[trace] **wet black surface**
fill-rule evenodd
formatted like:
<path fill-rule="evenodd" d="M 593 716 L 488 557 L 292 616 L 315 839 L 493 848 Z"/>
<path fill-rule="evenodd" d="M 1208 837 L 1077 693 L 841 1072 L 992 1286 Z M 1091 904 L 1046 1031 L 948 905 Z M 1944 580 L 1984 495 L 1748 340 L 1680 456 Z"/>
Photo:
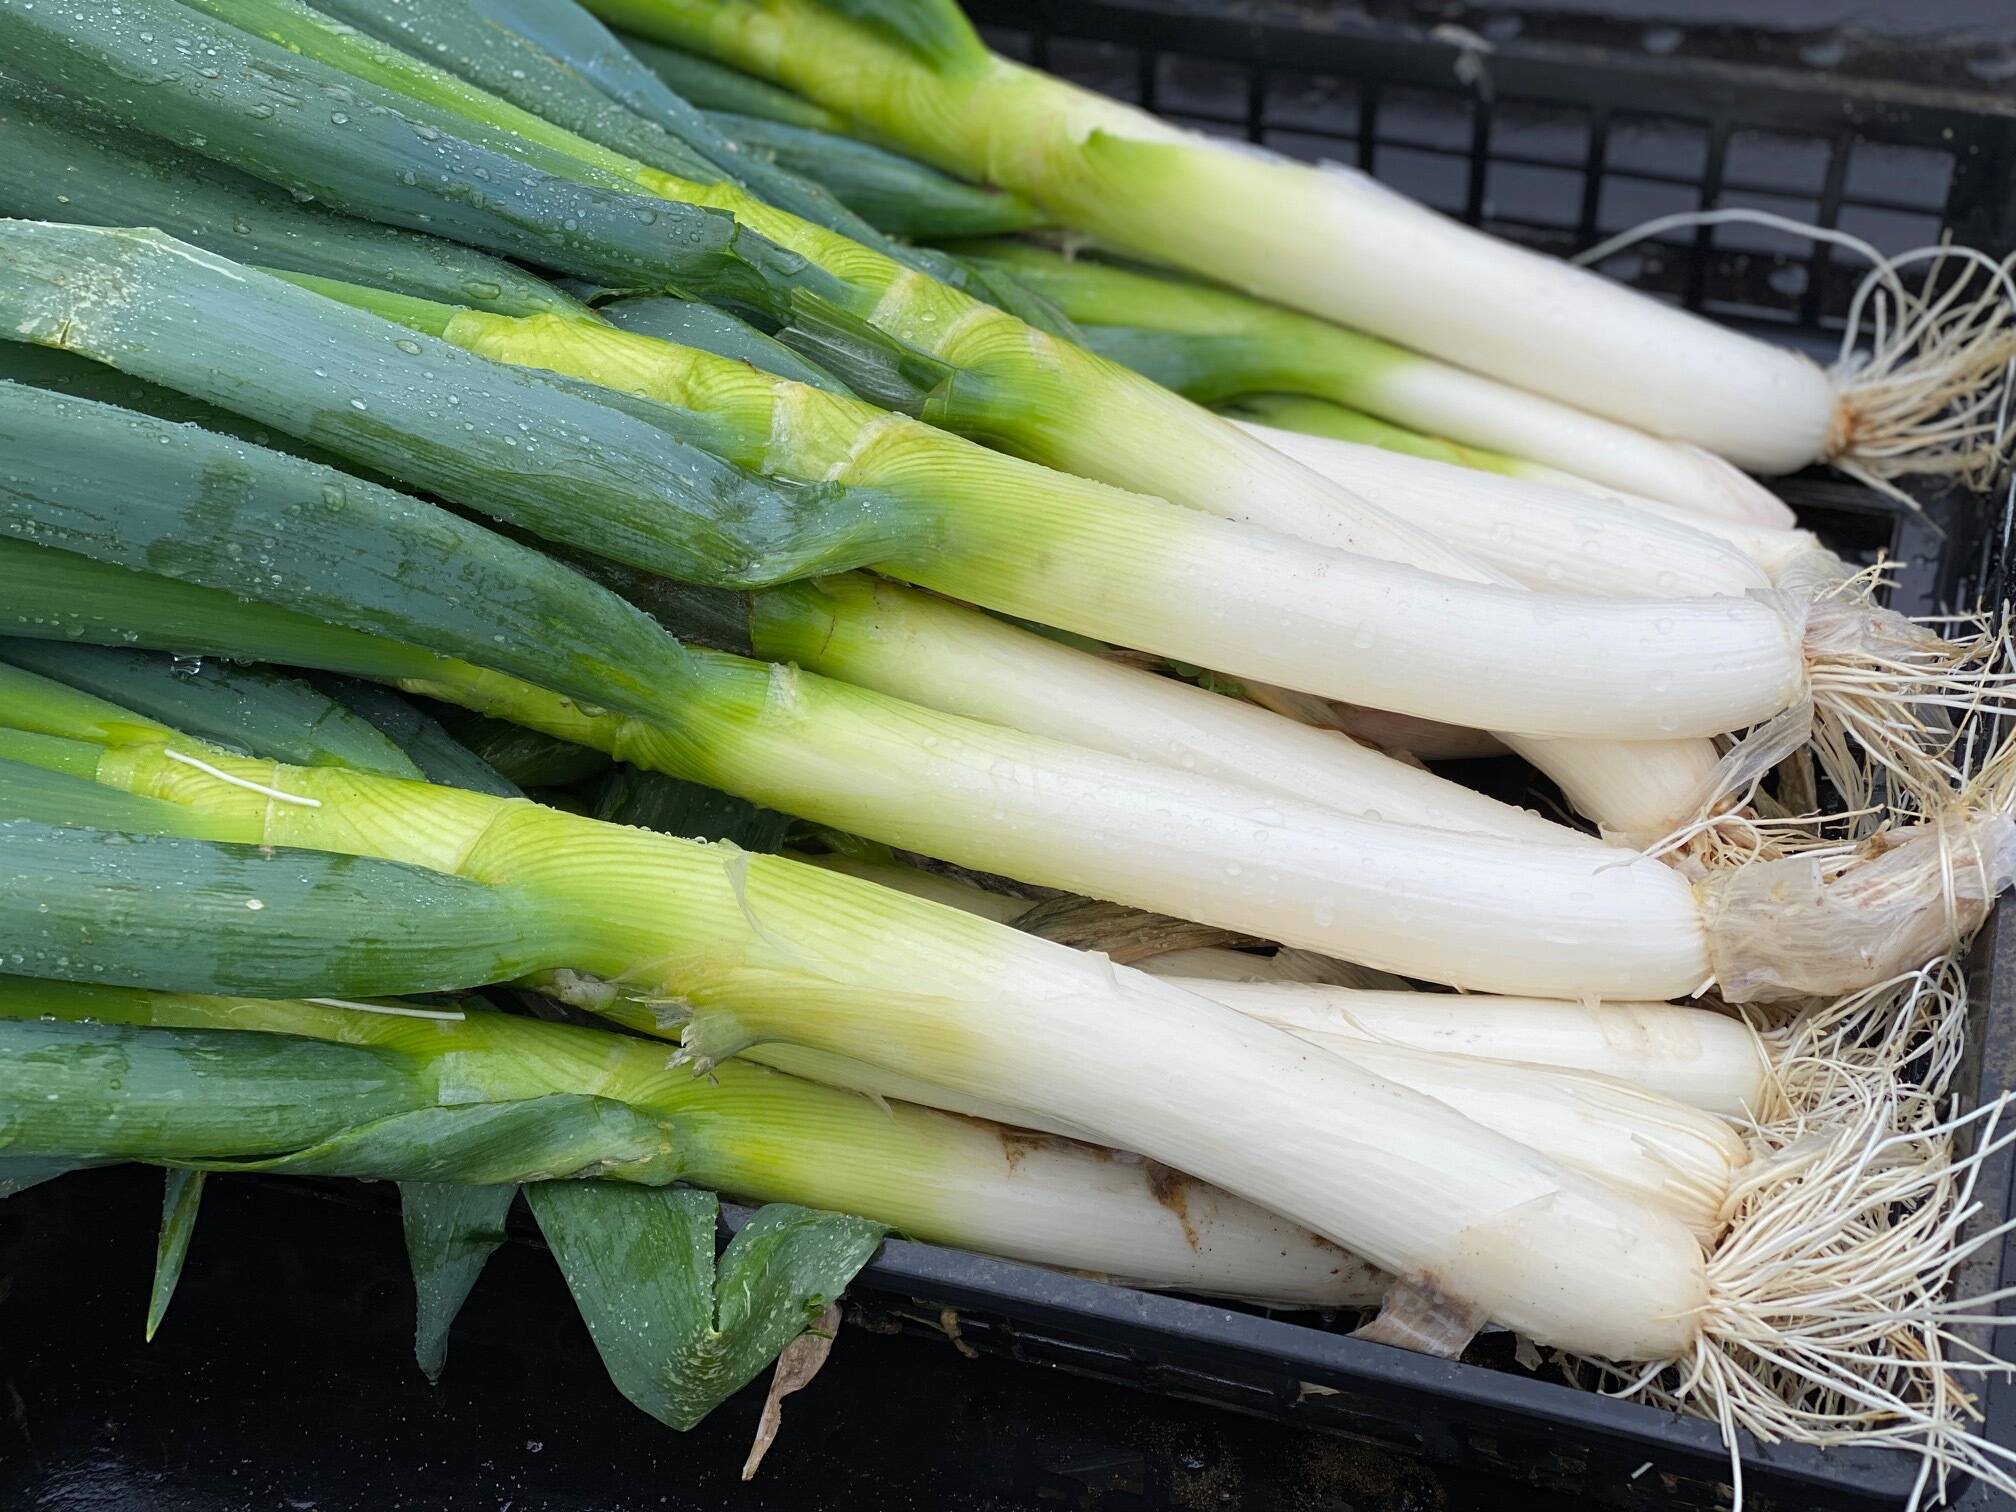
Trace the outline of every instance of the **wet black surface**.
<path fill-rule="evenodd" d="M 397 1220 L 272 1181 L 212 1179 L 176 1301 L 154 1343 L 141 1342 L 160 1174 L 131 1167 L 77 1174 L 0 1204 L 0 1507 L 69 1512 L 670 1512 L 731 1507 L 738 1512 L 994 1512 L 998 1509 L 1240 1509 L 1244 1512 L 1403 1512 L 1556 1506 L 1554 1498 L 1525 1501 L 1494 1482 L 1443 1477 L 1376 1450 L 996 1358 L 966 1359 L 949 1342 L 844 1329 L 823 1375 L 786 1405 L 784 1432 L 755 1482 L 737 1480 L 761 1397 L 745 1390 L 691 1434 L 678 1435 L 635 1412 L 608 1384 L 556 1270 L 542 1251 L 510 1244 L 494 1258 L 458 1325 L 441 1385 L 430 1386 L 411 1362 L 411 1309 Z"/>

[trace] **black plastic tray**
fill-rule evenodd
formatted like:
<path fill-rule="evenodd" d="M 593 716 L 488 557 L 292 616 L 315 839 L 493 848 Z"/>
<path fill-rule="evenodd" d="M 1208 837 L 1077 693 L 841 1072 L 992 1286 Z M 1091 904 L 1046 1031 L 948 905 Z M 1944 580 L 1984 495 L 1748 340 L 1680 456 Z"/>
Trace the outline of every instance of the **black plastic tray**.
<path fill-rule="evenodd" d="M 732 1470 L 754 1406 L 740 1402 L 686 1439 L 660 1433 L 613 1399 L 547 1261 L 506 1249 L 473 1297 L 441 1388 L 427 1388 L 409 1364 L 410 1306 L 394 1221 L 308 1187 L 239 1181 L 212 1194 L 168 1332 L 145 1354 L 132 1343 L 144 1292 L 153 1179 L 107 1170 L 25 1195 L 0 1212 L 25 1247 L 0 1331 L 0 1506 L 144 1508 L 529 1507 L 1305 1507 L 1712 1507 L 1727 1505 L 1728 1455 L 1714 1428 L 1509 1370 L 1438 1361 L 1356 1341 L 1306 1315 L 1280 1317 L 1131 1291 L 920 1244 L 890 1242 L 850 1292 L 855 1322 L 931 1339 L 929 1346 L 846 1335 L 826 1376 L 790 1404 L 778 1461 L 753 1488 L 735 1490 Z M 1459 48 L 1319 5 L 974 0 L 1002 49 L 1206 127 L 1364 166 L 1447 210 L 1557 251 L 1571 251 L 1651 214 L 1747 202 L 1858 231 L 1890 250 L 1952 235 L 1990 250 L 2016 243 L 2016 101 L 1920 86 L 1585 48 L 1564 40 L 1497 41 L 1476 83 L 1458 77 Z M 1837 255 L 1746 229 L 1675 234 L 1609 265 L 1650 290 L 1808 348 L 1824 348 L 1853 282 Z M 1837 478 L 1789 479 L 1784 494 L 1839 549 L 1898 562 L 1897 608 L 1928 613 L 2002 591 L 2006 521 L 1983 499 L 1939 490 L 1918 515 Z M 1744 1445 L 1751 1508 L 1896 1508 L 1906 1499 L 1916 1464 L 1900 1456 Z M 1978 1020 L 1967 1087 L 1997 1091 L 2015 1080 L 2016 910 L 2001 909 L 1976 950 Z M 964 1347 L 1155 1394 L 1161 1403 L 1130 1418 L 1093 1382 L 961 1361 L 944 1336 L 949 1316 Z M 1979 1185 L 1986 1224 L 2011 1211 L 2016 1165 L 2005 1154 Z M 1987 1384 L 1988 1432 L 2016 1443 L 2016 1387 Z M 2002 1250 L 1980 1257 L 1968 1291 L 2016 1283 L 2016 1266 Z"/>
<path fill-rule="evenodd" d="M 1852 231 L 1893 253 L 1944 235 L 1995 253 L 2016 245 L 2016 99 L 1906 84 L 1547 42 L 1494 44 L 1460 65 L 1466 46 L 1321 6 L 1166 0 L 976 0 L 968 5 L 998 49 L 1196 125 L 1304 156 L 1355 164 L 1459 217 L 1557 253 L 1570 253 L 1658 213 L 1745 204 Z M 1293 1321 L 1106 1288 L 937 1250 L 892 1245 L 863 1283 L 914 1299 L 890 1309 L 931 1327 L 941 1306 L 957 1307 L 964 1339 L 975 1346 L 1345 1436 L 1607 1505 L 1707 1509 L 1729 1503 L 1729 1455 L 1716 1428 L 1513 1371 L 1424 1359 Z M 1695 310 L 1819 352 L 1836 342 L 1856 274 L 1835 250 L 1752 227 L 1673 232 L 1610 259 L 1606 270 Z M 1840 478 L 1814 474 L 1786 481 L 1781 491 L 1805 521 L 1845 553 L 1897 563 L 1892 605 L 1907 613 L 1944 612 L 2004 591 L 2007 516 L 1995 501 L 1949 487 L 1931 491 L 1920 514 Z M 1744 1441 L 1745 1489 L 1751 1508 L 1894 1508 L 1906 1501 L 1919 1467 L 1903 1455 L 1762 1445 Z M 2002 908 L 1977 946 L 1973 1059 L 1961 1083 L 1978 1098 L 2016 1083 L 2016 911 Z M 1980 1182 L 1984 1226 L 2016 1210 L 2015 1165 L 2005 1157 Z M 1988 1433 L 2016 1444 L 2016 1387 L 1997 1381 L 1983 1390 Z M 1970 1293 L 2016 1282 L 2006 1248 L 1983 1256 L 1966 1283 Z"/>

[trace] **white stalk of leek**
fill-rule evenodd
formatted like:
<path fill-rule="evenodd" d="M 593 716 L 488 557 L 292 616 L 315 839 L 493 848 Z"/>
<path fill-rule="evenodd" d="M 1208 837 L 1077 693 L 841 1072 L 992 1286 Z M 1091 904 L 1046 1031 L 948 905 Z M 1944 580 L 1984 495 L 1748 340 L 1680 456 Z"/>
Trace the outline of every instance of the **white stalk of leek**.
<path fill-rule="evenodd" d="M 1339 1036 L 1323 1039 L 1304 1033 L 1296 1036 L 1372 1075 L 1439 1101 L 1464 1117 L 1685 1224 L 1701 1243 L 1712 1246 L 1738 1174 L 1750 1158 L 1743 1138 L 1730 1124 L 1714 1115 L 1621 1079 L 1586 1071 L 1422 1050 Z M 1007 1107 L 936 1087 L 859 1059 L 804 1047 L 772 1043 L 749 1047 L 740 1054 L 796 1076 L 867 1095 L 910 1102 L 1081 1138 L 1083 1132 L 1020 1107 Z M 619 1021 L 636 1022 L 635 1016 L 607 1008 Z"/>
<path fill-rule="evenodd" d="M 959 244 L 962 253 L 1002 268 L 1046 296 L 1084 329 L 1093 347 L 1204 403 L 1214 404 L 1259 389 L 1313 396 L 1452 443 L 1488 450 L 1485 465 L 1548 482 L 1565 476 L 1668 501 L 1697 513 L 1767 524 L 1790 523 L 1791 512 L 1767 490 L 1721 458 L 1285 307 L 1225 288 L 1080 257 L 1071 259 L 1031 243 L 991 240 Z"/>
<path fill-rule="evenodd" d="M 768 591 L 755 597 L 750 624 L 758 654 L 929 707 L 1122 756 L 1369 818 L 1563 844 L 1579 843 L 1578 832 L 1366 748 L 1335 732 L 1317 730 L 1246 703 L 1076 649 L 945 599 L 859 574 Z"/>
<path fill-rule="evenodd" d="M 1774 607 L 1756 601 L 1673 598 L 1641 603 L 1530 595 L 1469 568 L 1470 581 L 1241 526 L 993 454 L 931 427 L 710 354 L 608 327 L 463 310 L 446 314 L 438 333 L 453 344 L 499 361 L 546 368 L 708 414 L 721 422 L 724 454 L 775 477 L 876 486 L 942 511 L 943 533 L 927 551 L 877 564 L 892 575 L 1015 615 L 1111 642 L 1376 707 L 1528 735 L 1645 741 L 1720 734 L 1756 723 L 1796 701 L 1806 681 L 1799 629 Z M 1464 558 L 1437 547 L 1443 566 L 1464 573 Z"/>
<path fill-rule="evenodd" d="M 1753 1121 L 1776 1113 L 1779 1095 L 1772 1078 L 1773 1059 L 1757 1032 L 1740 1018 L 1701 1007 L 1661 1002 L 1600 1002 L 1374 989 L 1323 981 L 1296 970 L 1302 952 L 1284 951 L 1285 960 L 1215 947 L 1171 952 L 1138 963 L 1140 969 L 1332 1050 L 1372 1044 L 1599 1074 L 1718 1115 Z M 873 881 L 985 917 L 1002 919 L 1001 895 L 937 876 L 912 865 L 875 866 Z M 857 875 L 859 863 L 819 856 L 808 860 Z"/>
<path fill-rule="evenodd" d="M 465 1101 L 589 1095 L 616 1100 L 663 1118 L 677 1135 L 684 1180 L 752 1201 L 791 1202 L 868 1217 L 916 1238 L 1133 1282 L 1284 1306 L 1361 1307 L 1377 1301 L 1386 1278 L 1306 1230 L 1180 1173 L 1088 1145 L 945 1115 L 920 1106 L 871 1102 L 819 1084 L 729 1060 L 704 1079 L 669 1065 L 663 1048 L 608 1033 L 488 1012 L 427 1020 L 366 1012 L 334 1002 L 246 999 L 132 991 L 0 977 L 0 1015 L 287 1034 L 384 1048 L 437 1067 Z"/>
<path fill-rule="evenodd" d="M 1177 978 L 1180 985 L 1317 1043 L 1345 1049 L 1368 1041 L 1420 1050 L 1592 1072 L 1653 1091 L 1707 1112 L 1740 1119 L 1761 1119 L 1775 1111 L 1770 1054 L 1756 1031 L 1735 1016 L 1689 1005 L 1652 1002 L 1569 1003 L 1556 1000 L 1415 992 L 1366 991 L 1314 984 Z"/>
<path fill-rule="evenodd" d="M 1782 584 L 1801 574 L 1837 582 L 1853 573 L 1809 531 L 1706 517 L 1656 499 L 1612 493 L 1597 497 L 1530 479 L 1494 476 L 1453 464 L 1248 421 L 1234 422 L 1326 476 L 1357 479 L 1395 513 L 1535 588 L 1597 593 L 1622 591 L 1661 597 L 1671 592 L 1740 593 Z"/>
<path fill-rule="evenodd" d="M 1326 476 L 1345 477 L 1387 509 L 1528 587 L 1540 591 L 1655 598 L 1741 594 L 1772 585 L 1769 576 L 1736 546 L 1685 521 L 1669 519 L 1626 503 L 1362 445 L 1242 421 L 1236 424 Z"/>
<path fill-rule="evenodd" d="M 991 54 L 972 32 L 940 23 L 929 46 L 863 23 L 846 8 L 813 0 L 591 0 L 596 13 L 639 34 L 706 54 L 806 95 L 860 131 L 972 179 L 1019 192 L 1057 219 L 1127 253 L 1199 274 L 1655 435 L 1699 445 L 1753 472 L 1785 473 L 1821 460 L 1902 472 L 1914 453 L 1934 467 L 1992 443 L 1992 410 L 1969 406 L 2012 355 L 1997 298 L 1906 295 L 1893 268 L 1878 268 L 1895 306 L 1874 354 L 1827 371 L 1808 359 L 1655 301 L 1578 267 L 1464 227 L 1346 167 L 1300 163 L 1177 128 L 1136 109 Z"/>

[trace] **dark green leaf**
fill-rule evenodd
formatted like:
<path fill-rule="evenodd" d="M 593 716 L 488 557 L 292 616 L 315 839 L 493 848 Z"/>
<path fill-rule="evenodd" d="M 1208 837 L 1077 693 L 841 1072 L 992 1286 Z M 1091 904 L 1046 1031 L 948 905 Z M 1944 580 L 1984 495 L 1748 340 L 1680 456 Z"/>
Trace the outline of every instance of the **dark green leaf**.
<path fill-rule="evenodd" d="M 620 31 L 616 35 L 622 46 L 680 97 L 705 111 L 731 113 L 824 131 L 839 131 L 842 123 L 836 114 L 797 94 L 716 61 Z"/>
<path fill-rule="evenodd" d="M 158 576 L 12 538 L 0 526 L 0 630 L 21 637 L 74 640 L 110 646 L 138 646 L 196 656 L 217 656 L 338 670 L 355 675 L 388 679 L 425 678 L 439 671 L 435 653 L 396 641 L 340 627 L 292 610 L 240 599 L 227 592 Z"/>
<path fill-rule="evenodd" d="M 506 1239 L 505 1222 L 518 1190 L 517 1183 L 482 1186 L 468 1186 L 426 1182 L 406 1182 L 401 1185 L 403 1229 L 416 1292 L 415 1354 L 418 1365 L 430 1380 L 438 1379 L 445 1365 L 449 1334 L 453 1323 L 488 1258 Z"/>
<path fill-rule="evenodd" d="M 120 5 L 0 5 L 0 52 L 11 72 L 34 77 L 125 129 L 151 134 L 351 215 L 430 234 L 615 286 L 677 291 L 781 319 L 786 290 L 803 282 L 839 294 L 837 280 L 738 226 L 726 213 L 578 181 L 582 165 L 516 141 L 516 153 L 503 151 L 474 124 L 383 89 L 172 0 L 121 0 Z M 199 55 L 204 67 L 163 67 L 162 57 Z"/>
<path fill-rule="evenodd" d="M 406 754 L 428 782 L 501 797 L 524 797 L 521 787 L 504 777 L 449 733 L 439 722 L 397 693 L 376 684 L 325 673 L 311 680 L 331 697 L 374 728 Z"/>
<path fill-rule="evenodd" d="M 559 1094 L 499 1102 L 461 1101 L 468 1089 L 438 1086 L 441 1068 L 383 1047 L 344 1044 L 271 1032 L 150 1027 L 105 1023 L 0 1020 L 0 1042 L 10 1074 L 0 1084 L 0 1145 L 10 1156 L 140 1160 L 194 1170 L 272 1173 L 482 1185 L 598 1177 L 657 1185 L 680 1175 L 681 1152 L 674 1126 L 621 1102 L 585 1094 Z"/>
<path fill-rule="evenodd" d="M 125 410 L 0 383 L 0 534 L 272 603 L 366 633 L 394 637 L 518 675 L 584 699 L 641 712 L 656 708 L 667 675 L 676 673 L 681 652 L 647 616 L 540 553 L 436 506 L 295 457 Z M 340 307 L 295 290 L 301 297 L 342 313 Z"/>
<path fill-rule="evenodd" d="M 780 849 L 793 818 L 712 788 L 661 773 L 620 765 L 600 784 L 590 811 L 596 819 L 644 828 L 689 839 L 732 842 L 744 850 L 771 853 Z"/>
<path fill-rule="evenodd" d="M 366 1122 L 433 1100 L 427 1077 L 393 1055 L 376 1049 L 266 1033 L 148 1028 L 90 1023 L 11 1020 L 0 1023 L 8 1075 L 0 1081 L 0 1149 L 10 1156 L 177 1161 L 226 1153 L 251 1155 L 298 1150 Z"/>
<path fill-rule="evenodd" d="M 340 766 L 405 778 L 420 778 L 420 768 L 373 725 L 304 682 L 262 669 L 228 665 L 222 662 L 55 641 L 0 637 L 0 660 L 91 693 L 221 747 L 298 766 Z"/>
<path fill-rule="evenodd" d="M 566 963 L 534 899 L 519 891 L 390 861 L 269 847 L 126 834 L 10 820 L 0 823 L 0 932 L 11 971 L 72 981 L 259 997 L 384 996 L 463 989 Z"/>
<path fill-rule="evenodd" d="M 777 1204 L 764 1209 L 738 1234 L 716 1267 L 714 1246 L 719 1204 L 711 1194 L 682 1190 L 590 1189 L 567 1183 L 528 1187 L 528 1198 L 614 1382 L 628 1399 L 660 1421 L 684 1430 L 763 1370 L 837 1296 L 879 1245 L 884 1228 L 862 1220 Z"/>
<path fill-rule="evenodd" d="M 709 114 L 709 121 L 748 152 L 768 157 L 789 170 L 820 183 L 863 218 L 888 234 L 929 240 L 1004 234 L 1029 229 L 1042 219 L 1033 207 L 1017 196 L 965 183 L 918 161 L 830 131 L 722 112 Z"/>
<path fill-rule="evenodd" d="M 72 398 L 116 406 L 172 422 L 194 424 L 210 431 L 329 466 L 338 466 L 383 485 L 388 481 L 332 453 L 284 432 L 76 354 L 16 341 L 0 341 L 0 379 Z"/>
<path fill-rule="evenodd" d="M 14 760 L 0 759 L 0 819 L 33 821 L 45 825 L 87 829 L 124 831 L 129 834 L 200 837 L 207 828 L 203 819 L 182 806 L 107 787 L 86 777 L 76 776 Z"/>
<path fill-rule="evenodd" d="M 421 490 L 571 545 L 677 579 L 743 588 L 885 559 L 924 526 L 887 495 L 829 484 L 795 488 L 755 476 L 675 437 L 677 411 L 490 360 L 275 278 L 196 251 L 152 232 L 0 222 L 0 324 L 25 339 L 82 353 L 305 437 Z M 235 474 L 206 498 L 213 512 L 228 515 L 243 490 Z M 639 405 L 663 413 L 662 424 L 639 423 Z M 357 484 L 338 475 L 329 486 L 347 492 Z"/>
<path fill-rule="evenodd" d="M 640 61 L 591 11 L 569 0 L 415 0 L 406 9 L 424 8 L 433 13 L 477 11 L 492 29 L 546 56 L 551 66 L 545 75 L 492 66 L 478 81 L 517 104 L 601 143 L 651 163 L 650 140 L 639 138 L 638 126 L 669 136 L 709 165 L 705 179 L 726 179 L 742 185 L 757 198 L 919 270 L 943 277 L 942 260 L 935 253 L 889 238 L 832 192 L 833 187 L 759 152 L 751 152 Z M 617 117 L 588 109 L 555 81 L 564 78 L 591 89 L 593 98 L 619 109 Z M 367 9 L 377 0 L 338 0 L 348 8 Z M 447 66 L 463 72 L 464 64 L 443 59 Z"/>
<path fill-rule="evenodd" d="M 622 329 L 745 362 L 774 375 L 844 395 L 850 392 L 837 378 L 746 322 L 703 303 L 655 296 L 617 300 L 600 307 L 600 314 Z"/>
<path fill-rule="evenodd" d="M 822 5 L 905 47 L 935 67 L 946 68 L 984 64 L 989 53 L 955 0 L 818 0 Z"/>
<path fill-rule="evenodd" d="M 0 79 L 0 214 L 26 219 L 113 226 L 150 226 L 233 259 L 320 275 L 369 281 L 393 290 L 513 314 L 578 313 L 581 307 L 540 279 L 508 262 L 440 238 L 359 220 L 301 200 L 267 183 L 135 132 L 111 130 L 73 103 L 24 81 Z"/>
<path fill-rule="evenodd" d="M 202 1171 L 167 1170 L 155 1266 L 144 1333 L 145 1340 L 151 1342 L 169 1306 L 181 1274 L 195 1223 L 206 1176 Z"/>
<path fill-rule="evenodd" d="M 448 714 L 448 730 L 477 759 L 515 785 L 526 789 L 568 786 L 607 770 L 611 759 L 603 753 L 504 721 L 454 710 Z"/>
<path fill-rule="evenodd" d="M 656 1186 L 678 1180 L 682 1157 L 673 1126 L 618 1101 L 582 1094 L 557 1094 L 517 1101 L 425 1107 L 354 1126 L 306 1148 L 281 1155 L 252 1158 L 186 1159 L 180 1162 L 211 1170 L 487 1185 L 522 1182 L 566 1182 L 597 1177 Z"/>

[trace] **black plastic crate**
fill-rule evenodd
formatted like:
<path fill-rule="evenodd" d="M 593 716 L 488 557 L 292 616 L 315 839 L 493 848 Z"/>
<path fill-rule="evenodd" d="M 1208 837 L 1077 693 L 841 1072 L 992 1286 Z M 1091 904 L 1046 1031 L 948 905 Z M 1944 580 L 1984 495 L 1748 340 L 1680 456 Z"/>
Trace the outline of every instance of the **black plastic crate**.
<path fill-rule="evenodd" d="M 1454 214 L 1555 252 L 1572 252 L 1655 213 L 1746 202 L 1857 232 L 1889 252 L 1951 235 L 1991 252 L 2016 245 L 2016 100 L 1908 85 L 1540 41 L 1503 41 L 1458 74 L 1465 48 L 1324 6 L 1225 0 L 970 0 L 1000 49 L 1208 129 L 1363 167 Z M 973 1350 L 1303 1429 L 1357 1454 L 1422 1460 L 1471 1489 L 1460 1505 L 1710 1508 L 1728 1505 L 1729 1456 L 1713 1425 L 1615 1401 L 1517 1370 L 1437 1360 L 1351 1339 L 1337 1322 L 1147 1294 L 932 1246 L 890 1241 L 849 1292 L 856 1323 L 958 1341 Z M 247 1287 L 303 1287 L 304 1308 L 356 1330 L 358 1358 L 391 1377 L 278 1388 L 274 1431 L 304 1437 L 286 1413 L 312 1401 L 340 1402 L 338 1447 L 373 1445 L 380 1421 L 416 1505 L 625 1506 L 657 1504 L 619 1476 L 646 1453 L 674 1483 L 696 1463 L 671 1434 L 615 1456 L 607 1484 L 526 1496 L 524 1427 L 648 1436 L 650 1424 L 585 1418 L 578 1402 L 539 1400 L 560 1324 L 528 1317 L 519 1355 L 496 1355 L 501 1329 L 460 1331 L 444 1392 L 428 1396 L 404 1356 L 409 1303 L 390 1214 L 377 1214 L 347 1257 L 370 1272 L 330 1275 L 304 1261 L 282 1278 L 238 1276 Z M 1838 252 L 1745 227 L 1673 234 L 1610 259 L 1606 271 L 1715 317 L 1824 353 L 1855 280 Z M 2004 590 L 2007 520 L 1989 501 L 1952 488 L 1931 491 L 1922 514 L 1840 479 L 1816 473 L 1785 481 L 1782 493 L 1843 554 L 1897 563 L 1896 608 L 1937 613 Z M 1751 1509 L 1894 1508 L 1906 1499 L 1917 1463 L 1900 1455 L 1744 1443 L 1745 1487 Z M 104 1457 L 119 1472 L 98 1487 L 25 1477 L 35 1506 L 315 1506 L 318 1485 L 375 1483 L 370 1468 L 313 1465 L 298 1479 L 183 1500 L 172 1468 L 137 1493 L 131 1448 Z M 1962 1083 L 1986 1095 L 2015 1083 L 2016 910 L 2000 909 L 1977 946 L 1973 1062 Z M 974 1507 L 1244 1505 L 1133 1485 L 1130 1470 L 1021 1480 L 1000 1456 L 976 1460 Z M 138 1380 L 118 1433 L 145 1437 L 153 1414 L 191 1432 L 207 1401 L 193 1374 Z M 864 1386 L 844 1344 L 830 1373 L 789 1407 L 780 1457 L 823 1390 L 906 1395 L 960 1390 L 933 1368 Z M 1979 1183 L 1983 1225 L 2016 1211 L 2016 1162 L 2005 1152 Z M 351 1230 L 303 1216 L 301 1184 L 262 1198 L 273 1227 L 327 1236 Z M 76 1235 L 105 1223 L 79 1199 L 41 1194 L 33 1210 Z M 2016 1385 L 1984 1383 L 1988 1433 L 2016 1444 Z M 1978 1258 L 1968 1292 L 2016 1284 L 2016 1266 L 2003 1249 Z M 1024 1398 L 1051 1392 L 1068 1412 L 1097 1410 L 1071 1383 L 1030 1370 Z M 218 1340 L 217 1373 L 267 1367 L 243 1336 Z M 728 1498 L 728 1478 L 711 1465 L 673 1504 Z M 874 1469 L 808 1505 L 863 1506 Z M 63 1323 L 34 1329 L 32 1361 L 46 1366 Z M 858 1454 L 915 1459 L 918 1448 L 863 1438 Z M 1367 1495 L 1349 1506 L 1438 1505 L 1441 1498 Z M 479 1491 L 445 1473 L 455 1452 L 479 1469 Z M 1478 1476 L 1502 1477 L 1534 1491 L 1478 1495 Z M 34 1294 L 63 1305 L 62 1276 L 34 1275 Z M 327 1193 L 347 1205 L 388 1206 L 353 1188 Z M 834 1411 L 873 1429 L 852 1396 Z M 1069 1425 L 1046 1421 L 1036 1432 L 1069 1438 Z M 338 1302 L 350 1284 L 373 1300 Z M 18 1399 L 0 1414 L 28 1420 Z"/>
<path fill-rule="evenodd" d="M 1195 126 L 1303 157 L 1353 164 L 1455 216 L 1547 251 L 1568 255 L 1657 214 L 1744 204 L 1855 233 L 1892 255 L 1942 237 L 1998 254 L 2016 246 L 2016 99 L 1706 60 L 1513 42 L 1484 51 L 1325 7 L 1191 0 L 974 0 L 968 5 L 996 49 Z M 1604 1505 L 1704 1509 L 1729 1504 L 1730 1455 L 1714 1425 L 1591 1394 L 1523 1371 L 1433 1360 L 1358 1341 L 1310 1322 L 1125 1291 L 925 1247 L 893 1244 L 862 1279 L 867 1309 L 931 1330 L 950 1306 L 971 1346 L 1334 1434 Z M 1837 341 L 1859 273 L 1835 248 L 1755 227 L 1728 225 L 1667 233 L 1606 259 L 1603 270 L 1655 295 L 1824 356 Z M 1952 486 L 1920 490 L 1923 512 L 1818 471 L 1783 481 L 1780 492 L 1843 555 L 1896 564 L 1892 605 L 1906 613 L 1946 613 L 2005 592 L 2007 509 Z M 1745 1491 L 1750 1508 L 1894 1508 L 1906 1501 L 1919 1465 L 1901 1454 L 1759 1445 L 1744 1439 Z M 1975 948 L 1973 1061 L 1961 1081 L 1978 1099 L 2016 1082 L 2016 910 L 2000 908 Z M 1984 1227 L 2016 1211 L 2016 1162 L 2000 1157 L 1979 1183 Z M 2016 1385 L 1995 1380 L 1981 1394 L 1991 1436 L 2016 1444 Z M 2016 1283 L 2008 1248 L 1982 1256 L 1964 1283 L 1970 1293 Z M 1955 1504 L 1980 1506 L 1992 1493 L 1973 1486 Z"/>

